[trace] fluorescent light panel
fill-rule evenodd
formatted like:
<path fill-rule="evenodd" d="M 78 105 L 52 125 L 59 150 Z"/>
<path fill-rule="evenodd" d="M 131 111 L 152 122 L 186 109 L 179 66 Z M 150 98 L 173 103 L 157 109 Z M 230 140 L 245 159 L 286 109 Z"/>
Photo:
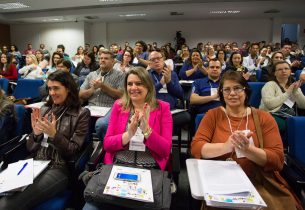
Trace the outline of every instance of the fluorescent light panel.
<path fill-rule="evenodd" d="M 137 17 L 146 16 L 146 14 L 142 13 L 138 14 L 140 13 L 136 14 L 137 13 L 133 14 L 122 14 L 118 16 L 123 17 Z"/>
<path fill-rule="evenodd" d="M 211 11 L 208 13 L 213 14 L 236 14 L 241 12 L 238 10 L 220 10 L 218 11 Z"/>
<path fill-rule="evenodd" d="M 18 2 L 15 3 L 8 3 L 0 4 L 0 8 L 3 9 L 16 9 L 26 8 L 30 7 L 22 3 Z"/>

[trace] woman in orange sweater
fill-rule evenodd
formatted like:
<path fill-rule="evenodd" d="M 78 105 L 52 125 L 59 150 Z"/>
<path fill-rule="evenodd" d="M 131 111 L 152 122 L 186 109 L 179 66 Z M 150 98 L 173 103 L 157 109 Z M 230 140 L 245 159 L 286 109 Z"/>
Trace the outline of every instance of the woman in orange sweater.
<path fill-rule="evenodd" d="M 219 88 L 218 93 L 223 106 L 209 110 L 201 122 L 192 142 L 191 149 L 192 155 L 196 158 L 227 160 L 235 160 L 242 168 L 256 187 L 255 182 L 256 169 L 270 172 L 282 170 L 284 158 L 283 146 L 277 125 L 275 121 L 269 113 L 260 110 L 256 110 L 258 116 L 263 138 L 263 148 L 260 148 L 259 140 L 256 131 L 251 109 L 248 103 L 250 97 L 251 91 L 247 82 L 240 73 L 233 71 L 228 71 L 223 76 Z M 291 202 L 279 209 L 293 209 L 294 201 L 288 197 Z M 277 198 L 269 199 L 261 195 L 268 206 L 272 200 Z M 235 152 L 241 152 L 244 157 L 237 157 Z M 263 188 L 265 186 L 258 185 Z"/>

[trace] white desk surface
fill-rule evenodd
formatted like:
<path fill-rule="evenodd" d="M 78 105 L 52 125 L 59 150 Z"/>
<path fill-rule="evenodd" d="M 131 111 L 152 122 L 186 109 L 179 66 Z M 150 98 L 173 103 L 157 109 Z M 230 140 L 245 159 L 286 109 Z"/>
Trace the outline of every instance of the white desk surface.
<path fill-rule="evenodd" d="M 201 180 L 199 176 L 198 163 L 199 160 L 197 159 L 187 159 L 186 161 L 186 165 L 189 182 L 192 196 L 195 199 L 200 200 L 204 200 L 204 195 L 203 191 L 201 187 L 202 185 L 200 184 Z"/>

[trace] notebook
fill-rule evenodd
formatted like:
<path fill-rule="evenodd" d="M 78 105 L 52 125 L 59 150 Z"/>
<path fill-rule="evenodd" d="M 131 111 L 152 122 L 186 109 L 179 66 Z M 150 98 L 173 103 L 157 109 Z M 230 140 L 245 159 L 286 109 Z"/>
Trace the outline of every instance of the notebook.
<path fill-rule="evenodd" d="M 202 188 L 205 201 L 208 206 L 220 207 L 238 209 L 247 208 L 258 209 L 262 207 L 266 207 L 266 204 L 261 197 L 247 176 L 239 165 L 234 161 L 226 161 L 204 160 L 198 160 L 198 170 L 200 178 L 200 184 Z"/>
<path fill-rule="evenodd" d="M 50 162 L 51 161 L 45 161 L 35 160 L 31 159 L 23 160 L 13 163 L 9 164 L 7 168 L 8 169 L 6 169 L 0 173 L 0 194 L 2 193 L 6 194 L 6 192 L 12 192 L 23 191 L 28 186 L 33 183 L 33 180 L 41 174 L 47 167 Z"/>
<path fill-rule="evenodd" d="M 146 202 L 154 202 L 152 184 L 151 174 L 150 170 L 144 169 L 127 167 L 119 166 L 114 165 L 106 185 L 103 193 L 109 195 L 115 196 L 128 199 L 136 200 Z"/>

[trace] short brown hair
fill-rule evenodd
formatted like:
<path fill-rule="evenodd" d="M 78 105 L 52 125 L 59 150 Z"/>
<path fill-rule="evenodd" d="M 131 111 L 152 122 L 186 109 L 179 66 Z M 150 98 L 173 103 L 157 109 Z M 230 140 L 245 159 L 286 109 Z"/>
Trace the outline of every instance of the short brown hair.
<path fill-rule="evenodd" d="M 220 81 L 218 92 L 220 100 L 220 101 L 225 108 L 226 106 L 226 105 L 223 94 L 223 88 L 224 82 L 228 80 L 236 82 L 245 88 L 245 92 L 246 96 L 244 103 L 245 106 L 249 106 L 249 100 L 252 92 L 247 82 L 240 72 L 234 71 L 229 70 L 224 73 Z"/>

